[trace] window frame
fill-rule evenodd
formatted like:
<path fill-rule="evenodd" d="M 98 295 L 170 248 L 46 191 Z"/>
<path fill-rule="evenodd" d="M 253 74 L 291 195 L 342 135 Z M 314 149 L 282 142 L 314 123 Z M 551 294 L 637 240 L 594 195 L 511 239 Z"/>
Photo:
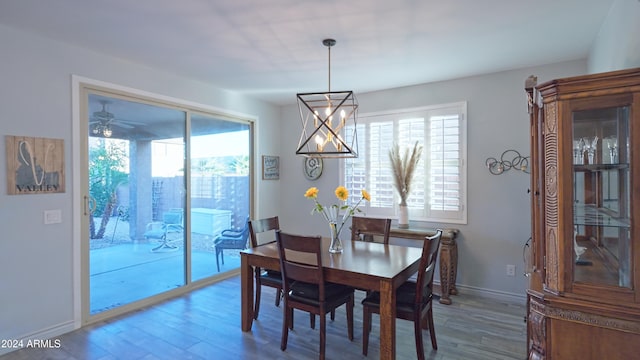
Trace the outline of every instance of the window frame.
<path fill-rule="evenodd" d="M 458 127 L 459 133 L 459 162 L 458 166 L 459 172 L 459 194 L 460 208 L 456 211 L 433 211 L 428 207 L 429 195 L 429 189 L 428 182 L 424 182 L 422 190 L 424 194 L 423 198 L 425 206 L 421 208 L 409 208 L 409 218 L 414 221 L 440 223 L 467 224 L 467 101 L 408 108 L 395 109 L 359 114 L 357 121 L 358 133 L 362 133 L 362 138 L 366 141 L 360 141 L 359 157 L 364 159 L 366 172 L 365 188 L 368 190 L 372 189 L 371 179 L 370 150 L 368 146 L 371 141 L 370 136 L 370 124 L 389 120 L 393 122 L 393 141 L 398 141 L 398 124 L 403 116 L 410 117 L 418 113 L 425 114 L 424 134 L 420 141 L 423 146 L 423 151 L 421 159 L 421 167 L 426 178 L 431 177 L 430 170 L 427 164 L 431 157 L 430 134 L 429 124 L 432 117 L 446 115 L 458 115 L 459 119 Z M 399 199 L 394 187 L 393 204 L 389 207 L 372 207 L 368 202 L 362 206 L 363 216 L 398 218 L 398 203 Z M 339 164 L 339 179 L 348 189 L 356 188 L 347 183 L 347 165 L 359 159 L 346 159 Z M 377 155 L 380 159 L 380 152 L 386 154 L 388 150 L 380 150 Z M 415 187 L 411 193 L 416 192 Z"/>

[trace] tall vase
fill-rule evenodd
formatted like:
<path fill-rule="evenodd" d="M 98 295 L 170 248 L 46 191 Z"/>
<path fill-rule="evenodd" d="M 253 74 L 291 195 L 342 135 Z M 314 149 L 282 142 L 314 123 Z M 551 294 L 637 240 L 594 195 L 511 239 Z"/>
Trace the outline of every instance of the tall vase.
<path fill-rule="evenodd" d="M 331 241 L 329 249 L 330 254 L 331 253 L 342 253 L 343 249 L 341 241 L 339 235 L 340 235 L 337 228 L 337 224 L 335 222 L 331 222 L 329 223 L 331 235 Z"/>
<path fill-rule="evenodd" d="M 399 207 L 398 228 L 405 229 L 409 228 L 408 212 L 408 208 L 407 205 L 402 205 L 402 203 Z"/>

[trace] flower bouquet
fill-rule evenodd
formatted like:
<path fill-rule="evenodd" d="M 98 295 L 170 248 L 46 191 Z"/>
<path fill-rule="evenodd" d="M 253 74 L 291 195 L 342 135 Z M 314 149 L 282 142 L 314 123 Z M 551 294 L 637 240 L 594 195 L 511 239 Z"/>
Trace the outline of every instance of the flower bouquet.
<path fill-rule="evenodd" d="M 331 234 L 331 244 L 329 250 L 332 253 L 342 253 L 342 245 L 339 236 L 342 229 L 346 221 L 357 212 L 362 212 L 359 208 L 362 200 L 370 201 L 370 195 L 365 189 L 361 190 L 361 197 L 355 205 L 351 206 L 346 204 L 349 194 L 348 190 L 343 186 L 338 186 L 335 191 L 335 195 L 339 201 L 344 202 L 341 204 L 333 204 L 329 206 L 324 206 L 318 202 L 317 198 L 319 191 L 316 187 L 312 187 L 307 190 L 304 195 L 306 198 L 313 199 L 315 206 L 310 214 L 320 213 L 330 226 Z"/>

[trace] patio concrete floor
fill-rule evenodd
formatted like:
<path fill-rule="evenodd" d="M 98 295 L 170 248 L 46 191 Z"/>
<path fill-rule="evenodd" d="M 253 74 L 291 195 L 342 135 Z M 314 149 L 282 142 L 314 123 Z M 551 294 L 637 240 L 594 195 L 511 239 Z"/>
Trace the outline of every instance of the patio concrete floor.
<path fill-rule="evenodd" d="M 138 242 L 133 241 L 90 250 L 90 313 L 94 314 L 166 291 L 185 285 L 184 248 L 168 250 L 151 251 L 158 243 Z M 201 251 L 193 250 L 192 255 L 192 281 L 215 275 L 238 268 L 240 264 L 239 251 L 226 250 L 224 254 L 225 264 L 220 263 L 220 272 L 217 271 L 214 251 Z"/>
<path fill-rule="evenodd" d="M 107 223 L 103 238 L 89 240 L 90 266 L 90 313 L 95 314 L 185 285 L 185 259 L 183 233 L 176 233 L 172 245 L 180 245 L 177 249 L 151 250 L 159 245 L 158 240 L 148 240 L 143 238 L 142 234 L 137 235 L 142 239 L 133 240 L 129 230 L 129 223 L 114 216 Z M 191 232 L 192 265 L 191 269 L 192 277 L 191 281 L 195 281 L 236 269 L 240 266 L 239 250 L 224 250 L 225 264 L 220 263 L 220 272 L 217 271 L 213 245 L 214 237 Z M 99 228 L 101 219 L 96 217 L 94 221 L 96 232 Z"/>

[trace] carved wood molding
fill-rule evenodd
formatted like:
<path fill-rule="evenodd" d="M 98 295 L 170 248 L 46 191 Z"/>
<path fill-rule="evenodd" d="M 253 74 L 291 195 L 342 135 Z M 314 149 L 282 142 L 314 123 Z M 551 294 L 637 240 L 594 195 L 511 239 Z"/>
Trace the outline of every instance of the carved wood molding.
<path fill-rule="evenodd" d="M 532 297 L 530 297 L 529 306 L 528 324 L 529 328 L 529 342 L 530 346 L 528 350 L 529 358 L 530 360 L 534 359 L 541 360 L 546 358 L 546 318 L 544 315 L 545 306 Z"/>
<path fill-rule="evenodd" d="M 544 109 L 545 113 L 544 124 L 544 140 L 545 194 L 545 211 L 546 257 L 547 264 L 545 276 L 546 276 L 546 286 L 554 292 L 558 292 L 560 286 L 558 270 L 559 261 L 558 256 L 559 252 L 557 235 L 558 231 L 558 174 L 557 170 L 558 162 L 558 144 L 557 107 L 556 103 L 546 103 Z"/>
<path fill-rule="evenodd" d="M 559 264 L 558 253 L 557 249 L 558 245 L 557 242 L 558 240 L 556 234 L 557 228 L 547 226 L 546 243 L 546 264 L 545 275 L 546 279 L 545 283 L 545 287 L 554 293 L 558 293 L 559 289 L 558 279 L 559 277 L 558 272 Z"/>
<path fill-rule="evenodd" d="M 532 313 L 537 314 L 542 314 L 546 317 L 600 327 L 614 330 L 640 334 L 640 322 L 632 321 L 604 316 L 582 311 L 565 309 L 542 304 L 531 300 L 530 307 L 530 318 Z"/>

